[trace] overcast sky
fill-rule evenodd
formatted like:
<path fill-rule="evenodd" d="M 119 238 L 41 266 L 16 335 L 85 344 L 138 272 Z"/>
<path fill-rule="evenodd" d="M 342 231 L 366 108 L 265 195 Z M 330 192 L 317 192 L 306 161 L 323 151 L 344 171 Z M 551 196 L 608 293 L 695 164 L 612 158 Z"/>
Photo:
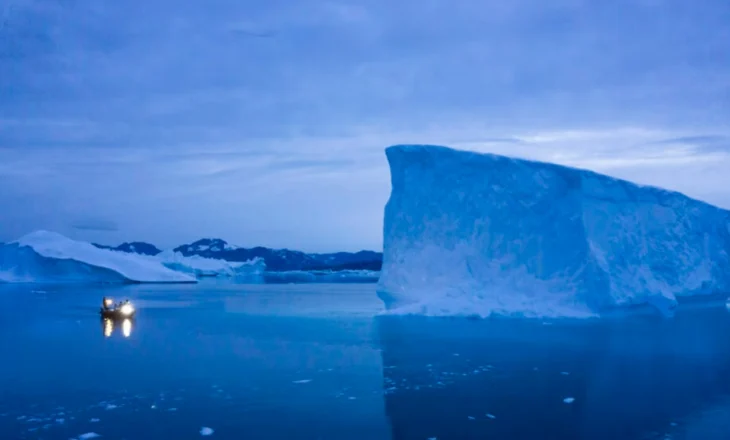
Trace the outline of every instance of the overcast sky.
<path fill-rule="evenodd" d="M 433 143 L 553 161 L 676 190 L 730 209 L 730 2 L 726 0 L 549 0 L 373 0 L 348 2 L 307 0 L 228 1 L 130 0 L 0 0 L 0 240 L 11 240 L 35 229 L 51 229 L 75 238 L 110 244 L 135 239 L 167 247 L 203 237 L 220 237 L 239 245 L 259 245 L 316 251 L 382 249 L 382 210 L 390 191 L 389 172 L 383 149 L 393 143 Z"/>

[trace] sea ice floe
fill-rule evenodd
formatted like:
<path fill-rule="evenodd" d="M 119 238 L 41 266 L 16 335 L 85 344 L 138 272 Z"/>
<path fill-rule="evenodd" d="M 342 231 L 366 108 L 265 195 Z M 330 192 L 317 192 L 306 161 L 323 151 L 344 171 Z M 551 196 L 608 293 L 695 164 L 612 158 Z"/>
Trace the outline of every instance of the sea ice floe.
<path fill-rule="evenodd" d="M 575 400 L 576 399 L 572 397 L 568 397 L 564 399 L 563 398 L 563 402 L 567 404 L 570 404 L 574 402 Z"/>
<path fill-rule="evenodd" d="M 308 383 L 312 381 L 311 379 L 304 379 L 302 380 L 297 380 L 292 382 L 292 383 L 297 384 L 304 384 Z"/>
<path fill-rule="evenodd" d="M 487 418 L 492 419 L 496 419 L 496 416 L 492 415 L 494 414 L 487 413 L 486 416 Z"/>
<path fill-rule="evenodd" d="M 78 438 L 78 440 L 88 440 L 96 438 L 101 437 L 101 435 L 94 432 L 91 432 L 80 435 Z"/>
<path fill-rule="evenodd" d="M 213 434 L 214 432 L 215 431 L 211 428 L 207 427 L 202 427 L 200 431 L 200 435 L 203 436 L 209 436 Z"/>

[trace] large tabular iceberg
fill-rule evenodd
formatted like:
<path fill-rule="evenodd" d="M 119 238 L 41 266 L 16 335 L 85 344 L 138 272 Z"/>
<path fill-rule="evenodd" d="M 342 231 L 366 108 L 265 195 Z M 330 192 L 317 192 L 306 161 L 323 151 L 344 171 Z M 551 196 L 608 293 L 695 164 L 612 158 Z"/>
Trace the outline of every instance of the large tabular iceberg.
<path fill-rule="evenodd" d="M 494 313 L 540 316 L 590 315 L 622 306 L 650 304 L 667 313 L 677 304 L 677 298 L 702 295 L 721 296 L 730 293 L 730 212 L 677 193 L 639 185 L 584 170 L 500 156 L 456 151 L 442 146 L 393 146 L 386 150 L 392 174 L 392 192 L 385 209 L 383 267 L 377 291 L 389 309 L 436 315 L 464 314 L 486 316 Z"/>
<path fill-rule="evenodd" d="M 98 248 L 90 243 L 72 240 L 62 235 L 46 231 L 38 231 L 27 235 L 16 241 L 0 246 L 0 282 L 121 282 L 185 283 L 196 282 L 195 277 L 167 268 L 156 258 Z"/>

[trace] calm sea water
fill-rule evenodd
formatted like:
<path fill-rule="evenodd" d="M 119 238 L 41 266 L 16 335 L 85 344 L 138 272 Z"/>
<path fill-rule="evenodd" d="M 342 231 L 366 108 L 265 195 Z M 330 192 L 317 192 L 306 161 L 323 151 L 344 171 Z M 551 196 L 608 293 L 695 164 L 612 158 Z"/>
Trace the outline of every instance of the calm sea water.
<path fill-rule="evenodd" d="M 306 285 L 226 285 L 207 283 L 195 286 L 63 287 L 0 286 L 0 439 L 79 439 L 98 434 L 103 439 L 514 439 L 730 439 L 730 314 L 724 306 L 687 308 L 672 319 L 638 316 L 591 322 L 575 322 L 502 319 L 483 320 L 376 317 L 381 307 L 372 284 Z M 101 322 L 97 314 L 102 295 L 131 298 L 140 308 L 135 322 L 112 327 Z"/>

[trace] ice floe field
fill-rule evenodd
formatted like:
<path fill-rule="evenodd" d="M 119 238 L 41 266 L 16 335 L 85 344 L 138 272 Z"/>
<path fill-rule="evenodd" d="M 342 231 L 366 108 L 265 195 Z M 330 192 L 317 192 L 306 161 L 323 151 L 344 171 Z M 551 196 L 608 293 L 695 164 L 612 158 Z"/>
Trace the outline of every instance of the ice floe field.
<path fill-rule="evenodd" d="M 625 316 L 595 320 L 554 320 L 498 318 L 479 320 L 453 317 L 397 316 L 384 314 L 373 284 L 273 284 L 249 285 L 204 282 L 187 285 L 75 286 L 0 285 L 0 346 L 4 351 L 0 370 L 0 432 L 4 439 L 263 439 L 509 439 L 513 438 L 606 439 L 725 439 L 730 418 L 730 312 L 723 306 L 686 306 L 669 319 L 653 315 Z M 139 309 L 134 324 L 105 326 L 96 314 L 101 296 L 132 299 Z"/>

